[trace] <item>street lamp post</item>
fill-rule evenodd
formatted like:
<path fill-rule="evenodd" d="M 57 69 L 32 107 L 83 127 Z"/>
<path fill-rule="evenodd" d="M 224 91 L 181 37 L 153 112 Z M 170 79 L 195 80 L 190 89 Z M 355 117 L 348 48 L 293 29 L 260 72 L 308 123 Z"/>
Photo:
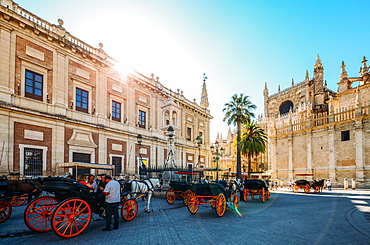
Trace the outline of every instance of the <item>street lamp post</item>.
<path fill-rule="evenodd" d="M 211 149 L 212 154 L 215 156 L 213 160 L 215 163 L 216 161 L 216 180 L 218 180 L 219 176 L 218 172 L 219 172 L 218 164 L 219 158 L 220 155 L 222 158 L 223 153 L 224 155 L 225 150 L 222 146 L 219 150 L 219 145 L 217 140 L 215 143 L 215 144 L 210 147 Z"/>
<path fill-rule="evenodd" d="M 140 180 L 141 180 L 143 169 L 142 157 L 140 151 L 142 141 L 142 137 L 143 138 L 141 134 L 139 134 L 137 135 L 137 139 L 139 154 L 139 176 Z"/>
<path fill-rule="evenodd" d="M 196 167 L 199 168 L 200 166 L 200 147 L 202 143 L 202 135 L 200 135 L 196 137 L 196 141 L 198 150 L 198 161 Z M 200 180 L 203 176 L 202 177 L 202 173 L 203 172 L 199 171 L 199 178 Z"/>

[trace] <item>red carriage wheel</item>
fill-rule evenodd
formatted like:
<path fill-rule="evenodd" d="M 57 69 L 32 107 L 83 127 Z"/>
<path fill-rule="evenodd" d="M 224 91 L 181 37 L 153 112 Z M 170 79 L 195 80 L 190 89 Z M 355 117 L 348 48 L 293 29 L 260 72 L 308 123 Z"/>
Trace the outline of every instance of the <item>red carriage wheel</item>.
<path fill-rule="evenodd" d="M 247 201 L 248 199 L 248 190 L 245 188 L 244 187 L 243 194 L 243 201 Z"/>
<path fill-rule="evenodd" d="M 189 195 L 193 192 L 190 190 L 186 190 L 184 194 L 183 195 L 183 202 L 186 207 L 188 204 Z"/>
<path fill-rule="evenodd" d="M 188 199 L 188 205 L 187 207 L 189 212 L 193 214 L 197 213 L 197 212 L 199 209 L 199 205 L 200 205 L 197 197 L 195 193 L 193 193 L 193 192 L 189 194 Z"/>
<path fill-rule="evenodd" d="M 311 186 L 307 185 L 305 187 L 305 192 L 306 194 L 310 193 L 310 187 Z"/>
<path fill-rule="evenodd" d="M 238 209 L 239 203 L 239 197 L 236 193 L 234 196 L 233 205 L 234 203 L 234 209 Z"/>
<path fill-rule="evenodd" d="M 254 199 L 255 195 L 254 191 L 252 191 L 251 196 L 252 199 Z"/>
<path fill-rule="evenodd" d="M 170 188 L 166 193 L 166 199 L 167 203 L 171 205 L 172 204 L 175 202 L 176 198 L 176 194 L 174 190 L 175 189 Z"/>
<path fill-rule="evenodd" d="M 130 221 L 134 219 L 136 216 L 138 212 L 138 205 L 135 199 L 129 199 L 123 203 L 121 210 L 121 214 L 122 218 L 126 221 Z"/>
<path fill-rule="evenodd" d="M 38 232 L 46 232 L 51 230 L 51 217 L 55 208 L 58 203 L 56 199 L 52 197 L 43 197 L 33 200 L 27 207 L 24 212 L 24 221 L 27 227 L 32 230 Z"/>
<path fill-rule="evenodd" d="M 270 198 L 270 192 L 271 191 L 267 190 L 267 200 L 271 199 Z"/>
<path fill-rule="evenodd" d="M 265 193 L 265 189 L 263 188 L 262 187 L 261 194 L 261 201 L 264 203 L 266 199 Z"/>
<path fill-rule="evenodd" d="M 19 206 L 25 203 L 27 199 L 27 196 L 13 196 L 11 199 L 10 204 L 13 206 Z"/>
<path fill-rule="evenodd" d="M 4 200 L 0 200 L 0 223 L 1 223 L 7 220 L 10 216 L 12 212 L 12 206 L 9 201 Z"/>
<path fill-rule="evenodd" d="M 294 185 L 294 190 L 293 188 L 294 193 L 297 193 L 299 188 L 299 186 L 298 185 Z"/>
<path fill-rule="evenodd" d="M 90 205 L 86 201 L 82 199 L 76 198 L 69 198 L 60 203 L 53 214 L 51 222 L 53 231 L 59 236 L 65 238 L 69 238 L 74 237 L 80 234 L 87 228 L 91 221 L 92 213 Z"/>
<path fill-rule="evenodd" d="M 223 216 L 226 210 L 226 208 L 227 204 L 225 195 L 222 193 L 220 193 L 217 197 L 215 203 L 216 205 L 215 209 L 216 213 L 219 217 Z"/>

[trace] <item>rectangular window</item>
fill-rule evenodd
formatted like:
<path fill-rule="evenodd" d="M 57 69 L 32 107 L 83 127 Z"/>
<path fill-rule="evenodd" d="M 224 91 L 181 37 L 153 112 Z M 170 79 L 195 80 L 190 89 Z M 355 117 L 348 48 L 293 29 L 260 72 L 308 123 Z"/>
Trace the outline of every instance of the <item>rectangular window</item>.
<path fill-rule="evenodd" d="M 120 123 L 121 119 L 121 103 L 114 101 L 112 101 L 112 120 L 119 121 Z"/>
<path fill-rule="evenodd" d="M 41 101 L 43 101 L 43 76 L 34 72 L 30 71 L 31 70 L 26 70 L 25 73 L 26 77 L 25 78 L 25 97 L 31 98 L 34 99 Z"/>
<path fill-rule="evenodd" d="M 350 131 L 348 130 L 346 131 L 342 131 L 341 134 L 341 141 L 349 141 L 350 139 Z"/>
<path fill-rule="evenodd" d="M 191 141 L 192 129 L 189 127 L 188 126 L 186 133 L 186 139 L 189 141 Z"/>
<path fill-rule="evenodd" d="M 43 160 L 43 151 L 42 149 L 28 148 L 24 148 L 24 175 L 39 176 L 43 175 L 42 174 Z"/>
<path fill-rule="evenodd" d="M 122 171 L 122 157 L 112 157 L 112 164 L 115 166 L 114 171 L 114 176 L 119 176 Z"/>
<path fill-rule="evenodd" d="M 79 111 L 83 112 L 88 113 L 88 93 L 90 92 L 80 89 L 81 88 L 76 88 L 76 110 Z"/>
<path fill-rule="evenodd" d="M 139 110 L 139 120 L 138 124 L 139 122 L 139 127 L 141 128 L 145 128 L 146 124 L 146 112 Z"/>

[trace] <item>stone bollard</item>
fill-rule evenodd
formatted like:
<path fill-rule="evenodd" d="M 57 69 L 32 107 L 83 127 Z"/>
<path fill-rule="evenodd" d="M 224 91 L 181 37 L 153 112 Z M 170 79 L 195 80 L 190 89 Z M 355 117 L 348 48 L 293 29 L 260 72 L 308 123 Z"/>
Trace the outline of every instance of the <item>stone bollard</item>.
<path fill-rule="evenodd" d="M 344 190 L 348 190 L 348 179 L 346 178 L 344 178 Z"/>
<path fill-rule="evenodd" d="M 356 189 L 356 185 L 355 180 L 354 178 L 350 179 L 352 180 L 352 190 L 355 190 Z"/>

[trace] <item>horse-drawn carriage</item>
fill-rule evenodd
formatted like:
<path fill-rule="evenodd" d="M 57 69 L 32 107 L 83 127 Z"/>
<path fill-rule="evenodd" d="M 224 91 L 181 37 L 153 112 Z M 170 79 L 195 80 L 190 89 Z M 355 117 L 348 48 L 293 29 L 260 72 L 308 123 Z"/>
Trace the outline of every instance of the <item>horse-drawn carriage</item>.
<path fill-rule="evenodd" d="M 188 196 L 188 211 L 193 214 L 197 213 L 200 205 L 209 205 L 214 208 L 216 213 L 219 217 L 223 216 L 226 210 L 227 205 L 236 210 L 238 207 L 239 203 L 238 188 L 232 188 L 235 186 L 229 186 L 225 188 L 218 183 L 203 183 L 199 184 L 192 184 L 192 192 Z"/>
<path fill-rule="evenodd" d="M 304 179 L 300 179 L 302 180 L 297 180 L 295 181 L 293 189 L 294 193 L 297 193 L 299 189 L 303 189 L 306 194 L 310 193 L 310 191 L 311 185 L 309 181 Z"/>
<path fill-rule="evenodd" d="M 20 206 L 26 202 L 27 198 L 35 196 L 37 197 L 41 192 L 36 188 L 41 185 L 41 178 L 26 178 L 22 176 L 18 173 L 14 173 L 7 176 L 0 176 L 0 191 L 3 195 L 3 198 L 10 202 L 11 206 Z"/>
<path fill-rule="evenodd" d="M 40 191 L 36 189 L 35 181 L 30 179 L 26 179 L 20 180 L 19 178 L 20 174 L 16 174 L 16 179 L 11 179 L 6 176 L 0 177 L 0 223 L 6 221 L 10 216 L 12 212 L 12 206 L 19 206 L 25 203 L 28 197 L 40 194 Z M 40 183 L 40 179 L 37 179 L 37 182 Z"/>
<path fill-rule="evenodd" d="M 179 181 L 171 180 L 169 184 L 171 188 L 167 190 L 166 195 L 166 200 L 168 204 L 173 204 L 176 200 L 176 199 L 180 198 L 182 199 L 185 206 L 187 206 L 187 203 L 188 197 L 192 190 L 192 183 L 190 183 L 186 181 Z M 187 172 L 175 172 L 175 174 L 182 176 L 192 175 L 196 175 L 198 174 Z"/>
<path fill-rule="evenodd" d="M 243 193 L 242 198 L 243 196 L 243 201 L 247 201 L 248 200 L 248 196 L 251 196 L 252 199 L 254 199 L 256 195 L 259 195 L 262 202 L 266 202 L 265 201 L 270 199 L 270 192 L 268 186 L 268 185 L 264 180 L 258 179 L 248 179 L 243 182 Z"/>
<path fill-rule="evenodd" d="M 65 238 L 69 238 L 74 237 L 80 234 L 87 228 L 91 221 L 93 213 L 97 214 L 102 217 L 105 217 L 104 195 L 95 193 L 93 190 L 82 184 L 71 179 L 60 177 L 48 177 L 43 179 L 43 185 L 38 188 L 51 194 L 50 196 L 46 196 L 33 200 L 27 207 L 24 212 L 24 219 L 25 223 L 31 230 L 39 232 L 46 232 L 52 230 L 59 236 Z M 133 219 L 136 215 L 137 211 L 137 204 L 134 198 L 121 202 L 121 215 L 123 219 L 128 221 Z"/>

